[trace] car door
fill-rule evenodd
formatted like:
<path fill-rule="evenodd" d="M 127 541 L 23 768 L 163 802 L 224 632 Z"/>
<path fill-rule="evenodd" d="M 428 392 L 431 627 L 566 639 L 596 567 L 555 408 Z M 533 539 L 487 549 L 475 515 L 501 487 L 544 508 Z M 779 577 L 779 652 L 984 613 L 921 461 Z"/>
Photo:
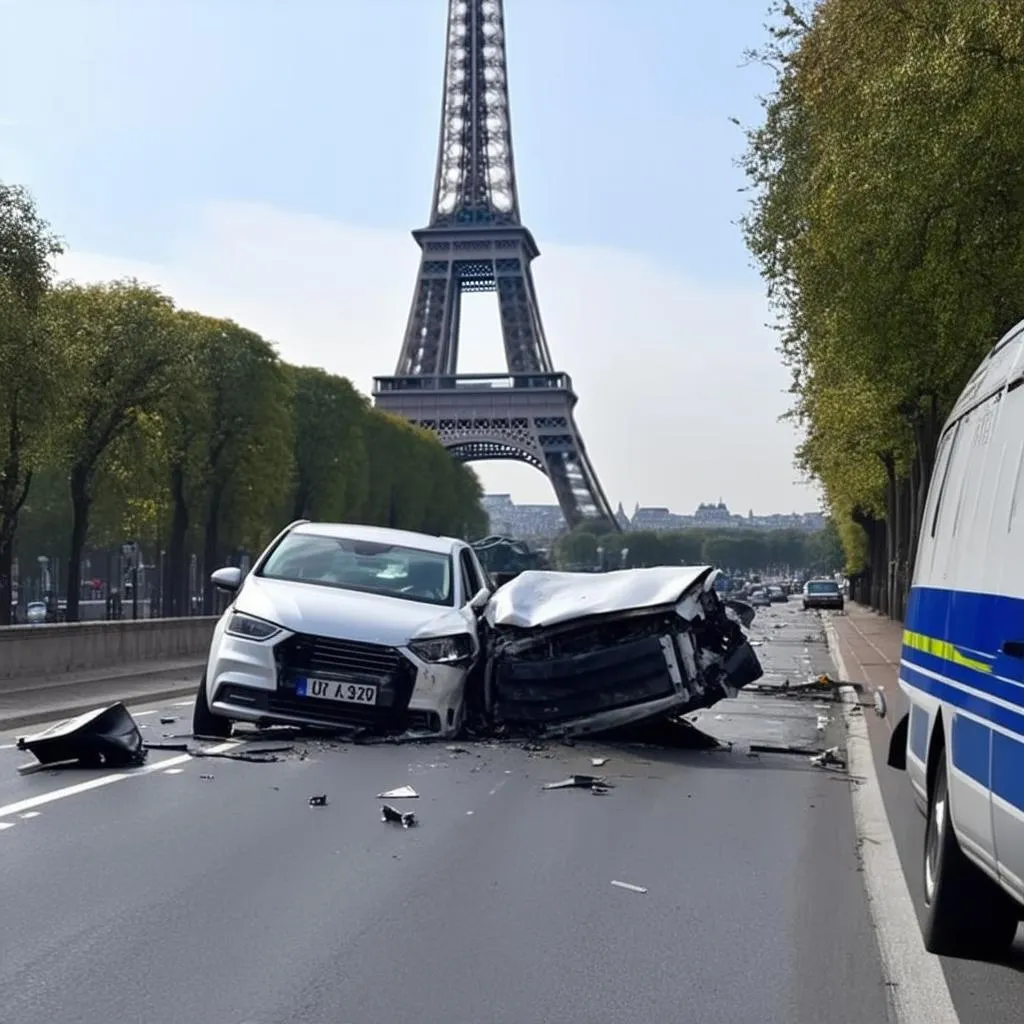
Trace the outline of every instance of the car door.
<path fill-rule="evenodd" d="M 473 637 L 479 654 L 481 633 L 480 627 L 483 610 L 486 605 L 474 607 L 472 602 L 481 589 L 490 589 L 485 583 L 468 547 L 460 547 L 458 555 L 459 576 L 461 591 L 460 611 L 466 623 L 467 629 Z"/>

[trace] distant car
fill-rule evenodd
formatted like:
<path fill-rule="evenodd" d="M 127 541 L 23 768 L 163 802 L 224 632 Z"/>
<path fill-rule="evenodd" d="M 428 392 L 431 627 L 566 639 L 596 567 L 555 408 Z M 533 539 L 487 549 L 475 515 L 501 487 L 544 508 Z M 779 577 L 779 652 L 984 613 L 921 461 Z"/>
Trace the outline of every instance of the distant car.
<path fill-rule="evenodd" d="M 843 611 L 844 607 L 844 598 L 843 593 L 838 583 L 832 580 L 812 580 L 805 584 L 803 592 L 803 610 L 816 609 L 827 609 Z"/>
<path fill-rule="evenodd" d="M 772 603 L 769 594 L 763 589 L 754 589 L 749 596 L 749 603 L 755 607 L 763 607 L 768 606 Z"/>
<path fill-rule="evenodd" d="M 788 603 L 788 595 L 786 591 L 782 586 L 773 585 L 768 587 L 767 593 L 770 603 Z"/>
<path fill-rule="evenodd" d="M 229 736 L 233 721 L 294 724 L 332 728 L 410 729 L 440 736 L 453 736 L 461 728 L 466 678 L 480 658 L 479 618 L 491 595 L 490 583 L 470 546 L 462 540 L 366 526 L 298 522 L 283 530 L 244 578 L 239 568 L 225 567 L 212 574 L 212 583 L 235 597 L 214 630 L 206 671 L 198 690 L 192 731 L 200 735 Z"/>
<path fill-rule="evenodd" d="M 28 602 L 26 609 L 26 622 L 29 624 L 42 624 L 46 622 L 47 614 L 47 607 L 45 602 L 38 601 Z"/>

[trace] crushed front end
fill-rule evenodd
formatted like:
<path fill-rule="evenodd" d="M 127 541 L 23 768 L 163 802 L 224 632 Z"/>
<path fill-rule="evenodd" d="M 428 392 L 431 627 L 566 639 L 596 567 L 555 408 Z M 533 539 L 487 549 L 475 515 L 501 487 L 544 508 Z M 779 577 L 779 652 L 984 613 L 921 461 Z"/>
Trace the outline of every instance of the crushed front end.
<path fill-rule="evenodd" d="M 644 720 L 709 707 L 761 677 L 763 670 L 736 617 L 704 578 L 697 584 L 671 604 L 654 607 L 625 608 L 530 628 L 495 624 L 490 637 L 490 651 L 485 688 L 490 715 L 496 725 L 523 726 L 575 734 L 603 732 Z"/>

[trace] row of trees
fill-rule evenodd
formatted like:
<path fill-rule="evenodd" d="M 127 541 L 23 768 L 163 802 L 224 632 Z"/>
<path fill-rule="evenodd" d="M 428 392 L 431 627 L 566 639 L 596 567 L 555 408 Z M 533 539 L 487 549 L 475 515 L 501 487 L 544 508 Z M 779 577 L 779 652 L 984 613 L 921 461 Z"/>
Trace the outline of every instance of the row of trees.
<path fill-rule="evenodd" d="M 773 566 L 817 573 L 831 573 L 843 567 L 843 551 L 840 537 L 830 521 L 826 529 L 817 532 L 689 529 L 673 532 L 640 531 L 599 535 L 587 523 L 559 537 L 552 550 L 552 558 L 559 568 L 587 569 L 599 566 L 610 568 L 689 564 L 694 565 L 705 564 L 742 572 L 761 571 Z"/>
<path fill-rule="evenodd" d="M 790 2 L 776 4 L 770 42 L 757 56 L 776 71 L 775 89 L 764 101 L 764 123 L 749 131 L 744 166 L 755 197 L 743 231 L 760 266 L 778 319 L 782 355 L 793 370 L 794 415 L 805 430 L 797 461 L 808 474 L 820 481 L 841 533 L 850 570 L 860 570 L 862 596 L 880 610 L 901 618 L 939 433 L 958 393 L 991 345 L 1024 315 L 1024 14 L 1019 3 L 994 4 L 987 0 L 821 0 L 802 11 Z"/>
<path fill-rule="evenodd" d="M 77 620 L 83 551 L 129 540 L 152 544 L 159 537 L 167 550 L 162 606 L 165 614 L 185 613 L 189 561 L 194 553 L 206 572 L 233 551 L 259 549 L 286 521 L 302 517 L 343 520 L 471 536 L 487 531 L 478 479 L 470 469 L 453 461 L 433 435 L 373 409 L 347 379 L 282 361 L 269 341 L 235 323 L 176 308 L 170 297 L 133 280 L 99 284 L 53 283 L 53 261 L 63 248 L 23 188 L 0 184 L 0 624 L 10 621 L 14 553 L 22 564 L 43 553 L 65 552 L 67 620 Z"/>

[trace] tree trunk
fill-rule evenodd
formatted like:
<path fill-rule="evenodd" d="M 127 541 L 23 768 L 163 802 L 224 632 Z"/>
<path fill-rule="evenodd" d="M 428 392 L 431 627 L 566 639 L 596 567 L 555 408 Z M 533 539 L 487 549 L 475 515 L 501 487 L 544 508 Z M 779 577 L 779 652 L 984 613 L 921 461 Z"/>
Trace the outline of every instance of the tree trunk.
<path fill-rule="evenodd" d="M 310 506 L 310 488 L 307 481 L 300 475 L 297 481 L 293 504 L 293 510 L 292 521 L 307 518 L 312 518 L 309 516 Z"/>
<path fill-rule="evenodd" d="M 91 504 L 91 470 L 82 466 L 74 466 L 70 474 L 70 485 L 72 509 L 72 530 L 67 572 L 66 609 L 66 622 L 79 622 L 79 600 L 81 585 L 81 564 L 88 533 Z"/>
<path fill-rule="evenodd" d="M 172 505 L 172 519 L 163 580 L 163 615 L 168 616 L 183 616 L 192 613 L 188 606 L 188 576 L 189 570 L 186 543 L 189 525 L 189 513 L 184 491 L 184 468 L 177 465 L 171 468 L 170 485 Z"/>
<path fill-rule="evenodd" d="M 886 505 L 885 526 L 885 544 L 884 559 L 878 567 L 884 566 L 885 576 L 884 598 L 880 610 L 889 616 L 894 605 L 895 594 L 897 546 L 898 528 L 899 523 L 898 484 L 893 456 L 889 453 L 884 453 L 881 457 L 885 470 L 886 477 L 885 498 Z"/>
<path fill-rule="evenodd" d="M 0 625 L 10 625 L 12 620 L 13 584 L 12 576 L 14 547 L 12 534 L 9 538 L 5 538 L 4 524 L 0 524 Z"/>
<path fill-rule="evenodd" d="M 219 551 L 219 523 L 222 495 L 218 489 L 211 494 L 208 505 L 205 524 L 202 573 L 203 577 L 203 613 L 208 616 L 215 614 L 216 600 L 216 591 L 208 579 L 217 566 Z"/>

